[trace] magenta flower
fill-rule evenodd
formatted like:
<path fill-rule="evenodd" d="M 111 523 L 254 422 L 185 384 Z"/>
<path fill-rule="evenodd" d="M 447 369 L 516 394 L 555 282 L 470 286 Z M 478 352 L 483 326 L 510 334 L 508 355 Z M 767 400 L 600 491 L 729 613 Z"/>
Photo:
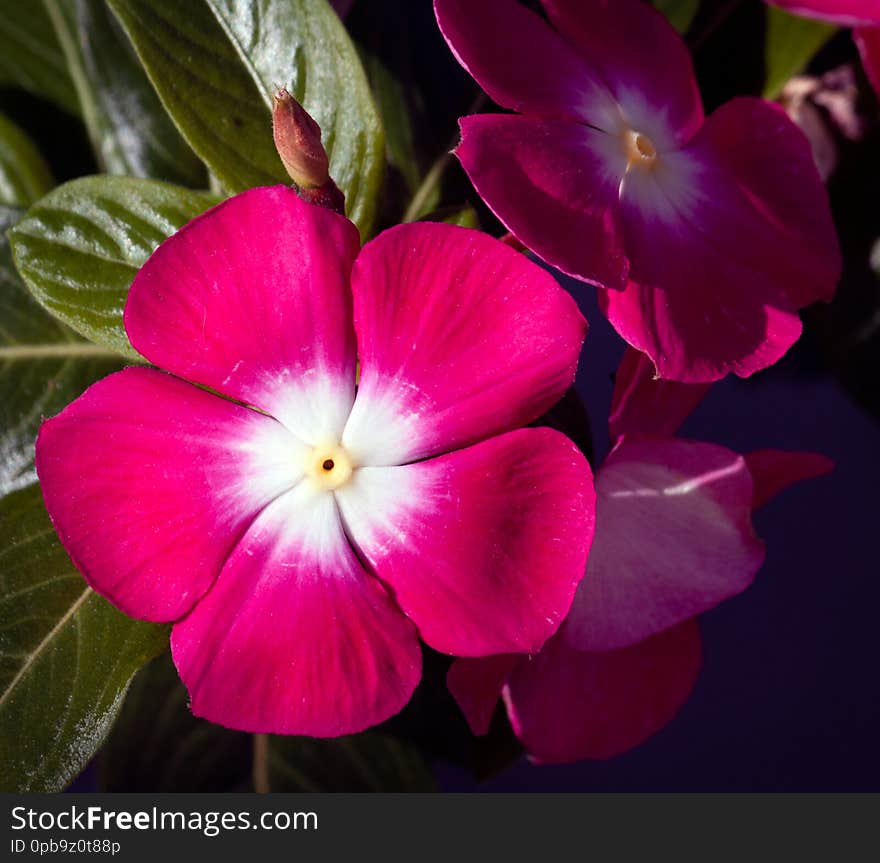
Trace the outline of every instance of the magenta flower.
<path fill-rule="evenodd" d="M 457 155 L 480 195 L 519 241 L 562 271 L 598 286 L 603 309 L 622 338 L 651 357 L 661 378 L 691 382 L 713 381 L 732 371 L 744 377 L 777 361 L 800 335 L 799 307 L 832 297 L 840 270 L 839 252 L 825 192 L 804 136 L 777 106 L 752 98 L 733 99 L 705 120 L 688 50 L 660 13 L 639 0 L 541 0 L 552 25 L 514 0 L 434 0 L 439 26 L 457 58 L 497 103 L 518 113 L 463 117 Z"/>
<path fill-rule="evenodd" d="M 40 428 L 36 462 L 48 509 L 64 545 L 90 584 L 131 617 L 172 622 L 172 654 L 197 716 L 242 730 L 324 736 L 355 732 L 395 714 L 408 700 L 420 676 L 419 636 L 438 651 L 472 656 L 539 649 L 568 611 L 591 542 L 594 495 L 588 464 L 568 438 L 548 428 L 513 430 L 541 415 L 571 385 L 586 326 L 572 299 L 540 268 L 485 234 L 441 224 L 415 224 L 389 230 L 360 250 L 357 230 L 347 219 L 303 202 L 287 187 L 246 191 L 196 219 L 160 246 L 134 280 L 124 314 L 132 345 L 163 371 L 133 367 L 106 378 Z"/>
<path fill-rule="evenodd" d="M 880 23 L 880 0 L 765 0 L 769 3 L 793 14 L 821 19 L 845 26 L 856 26 L 867 24 Z"/>
<path fill-rule="evenodd" d="M 751 525 L 751 511 L 794 482 L 827 472 L 832 465 L 823 455 L 766 450 L 744 457 L 719 446 L 671 437 L 706 389 L 653 381 L 664 398 L 649 394 L 653 372 L 648 361 L 631 351 L 618 372 L 614 402 L 615 430 L 621 437 L 596 474 L 597 512 L 596 534 L 587 567 L 570 612 L 558 632 L 535 658 L 509 655 L 456 661 L 450 670 L 448 684 L 475 733 L 485 733 L 499 697 L 503 698 L 513 729 L 532 758 L 544 762 L 567 762 L 587 758 L 608 758 L 636 746 L 669 722 L 690 694 L 702 663 L 698 615 L 749 586 L 764 559 L 764 547 Z M 651 404 L 657 425 L 651 429 L 647 420 Z"/>

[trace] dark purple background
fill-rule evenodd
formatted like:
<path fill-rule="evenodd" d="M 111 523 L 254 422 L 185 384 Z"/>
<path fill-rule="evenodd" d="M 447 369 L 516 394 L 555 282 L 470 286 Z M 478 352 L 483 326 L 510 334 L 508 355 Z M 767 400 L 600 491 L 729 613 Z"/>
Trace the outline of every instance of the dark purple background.
<path fill-rule="evenodd" d="M 837 463 L 833 475 L 794 487 L 759 511 L 754 521 L 767 546 L 767 559 L 752 588 L 701 618 L 706 662 L 693 695 L 671 726 L 637 749 L 610 761 L 538 767 L 523 760 L 491 780 L 478 784 L 464 771 L 446 764 L 437 765 L 443 790 L 530 791 L 880 791 L 880 642 L 877 544 L 880 537 L 880 472 L 878 423 L 850 399 L 815 359 L 809 334 L 781 364 L 747 381 L 731 378 L 717 384 L 683 428 L 682 436 L 719 443 L 741 452 L 768 447 L 812 450 L 830 455 Z M 577 383 L 593 421 L 597 455 L 608 447 L 605 427 L 614 373 L 623 345 L 596 309 L 593 289 L 564 279 L 591 323 Z"/>

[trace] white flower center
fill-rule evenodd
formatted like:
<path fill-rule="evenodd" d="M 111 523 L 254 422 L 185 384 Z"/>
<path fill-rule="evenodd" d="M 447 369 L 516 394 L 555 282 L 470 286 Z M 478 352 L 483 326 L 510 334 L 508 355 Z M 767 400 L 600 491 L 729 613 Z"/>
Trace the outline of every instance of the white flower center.
<path fill-rule="evenodd" d="M 306 476 L 318 487 L 325 490 L 335 490 L 347 483 L 351 477 L 355 466 L 346 450 L 339 443 L 314 446 L 306 456 L 305 469 Z"/>
<path fill-rule="evenodd" d="M 655 145 L 651 139 L 646 135 L 631 129 L 626 129 L 622 136 L 623 144 L 628 162 L 627 171 L 636 166 L 645 167 L 652 167 L 658 159 L 658 153 Z"/>

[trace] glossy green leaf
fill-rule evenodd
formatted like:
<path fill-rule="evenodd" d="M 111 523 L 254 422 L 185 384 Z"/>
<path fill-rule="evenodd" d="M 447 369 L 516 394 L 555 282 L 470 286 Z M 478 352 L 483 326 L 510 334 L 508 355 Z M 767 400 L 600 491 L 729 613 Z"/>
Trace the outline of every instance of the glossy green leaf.
<path fill-rule="evenodd" d="M 0 207 L 0 497 L 36 480 L 33 464 L 33 445 L 42 416 L 53 416 L 95 380 L 119 368 L 119 357 L 100 347 L 84 342 L 70 330 L 47 314 L 30 295 L 13 267 L 5 232 L 22 214 L 17 210 Z"/>
<path fill-rule="evenodd" d="M 193 716 L 188 707 L 188 696 L 167 653 L 140 671 L 134 680 L 118 720 L 100 757 L 100 782 L 103 790 L 118 792 L 180 792 L 249 790 L 253 787 L 255 753 L 268 756 L 263 771 L 271 791 L 434 791 L 434 778 L 416 748 L 378 731 L 325 741 L 298 737 L 268 737 L 265 750 L 255 745 L 255 736 L 232 731 Z"/>
<path fill-rule="evenodd" d="M 766 74 L 763 97 L 772 99 L 778 96 L 786 82 L 792 77 L 802 71 L 817 52 L 835 31 L 835 27 L 829 23 L 788 14 L 777 8 L 768 6 L 767 13 L 765 52 L 765 62 Z"/>
<path fill-rule="evenodd" d="M 0 205 L 17 206 L 28 206 L 51 189 L 54 183 L 48 167 L 37 149 L 24 132 L 7 118 L 0 113 Z"/>
<path fill-rule="evenodd" d="M 99 748 L 121 706 L 126 689 L 134 672 L 167 645 L 167 628 L 128 619 L 88 587 L 57 540 L 44 507 L 39 487 L 34 485 L 0 499 L 0 789 L 5 792 L 44 792 L 60 790 L 77 775 Z"/>
<path fill-rule="evenodd" d="M 78 99 L 60 46 L 46 12 L 39 0 L 0 0 L 0 83 L 16 85 L 38 96 L 49 99 L 75 115 L 79 110 Z"/>
<path fill-rule="evenodd" d="M 83 117 L 100 166 L 108 173 L 160 179 L 202 188 L 208 183 L 204 166 L 181 137 L 159 100 L 120 26 L 102 0 L 43 0 L 67 60 L 80 102 Z"/>
<path fill-rule="evenodd" d="M 285 85 L 320 123 L 334 178 L 346 195 L 348 215 L 357 223 L 364 237 L 370 234 L 376 213 L 384 165 L 384 134 L 359 58 L 341 22 L 325 0 L 154 0 L 108 0 L 132 41 L 162 101 L 190 144 L 230 193 L 260 185 L 289 182 L 274 148 L 271 132 L 271 95 L 277 85 Z"/>
<path fill-rule="evenodd" d="M 155 181 L 131 178 L 102 176 L 77 179 L 57 188 L 31 208 L 9 234 L 16 266 L 32 294 L 47 310 L 89 340 L 129 358 L 138 359 L 125 334 L 122 317 L 128 290 L 137 270 L 160 243 L 187 222 L 216 202 L 214 196 Z"/>
<path fill-rule="evenodd" d="M 114 792 L 198 792 L 246 790 L 251 779 L 253 740 L 251 735 L 230 730 L 195 717 L 188 708 L 188 697 L 171 660 L 170 653 L 166 652 L 152 661 L 137 674 L 126 697 L 119 717 L 101 753 L 99 779 L 102 790 Z"/>
<path fill-rule="evenodd" d="M 695 17 L 700 5 L 700 0 L 654 0 L 654 6 L 665 15 L 672 25 L 682 34 L 688 31 Z"/>

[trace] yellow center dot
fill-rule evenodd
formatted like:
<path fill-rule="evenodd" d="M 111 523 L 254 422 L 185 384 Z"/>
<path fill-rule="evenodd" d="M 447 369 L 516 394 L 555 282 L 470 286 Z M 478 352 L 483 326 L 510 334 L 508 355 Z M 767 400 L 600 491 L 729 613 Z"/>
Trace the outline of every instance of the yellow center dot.
<path fill-rule="evenodd" d="M 658 157 L 657 149 L 653 142 L 648 136 L 633 130 L 628 130 L 623 134 L 624 146 L 628 162 L 628 169 L 636 165 L 650 167 L 655 163 Z"/>
<path fill-rule="evenodd" d="M 350 480 L 354 466 L 347 452 L 338 443 L 315 446 L 306 458 L 305 469 L 306 475 L 319 487 L 326 490 L 333 490 L 340 487 Z"/>

